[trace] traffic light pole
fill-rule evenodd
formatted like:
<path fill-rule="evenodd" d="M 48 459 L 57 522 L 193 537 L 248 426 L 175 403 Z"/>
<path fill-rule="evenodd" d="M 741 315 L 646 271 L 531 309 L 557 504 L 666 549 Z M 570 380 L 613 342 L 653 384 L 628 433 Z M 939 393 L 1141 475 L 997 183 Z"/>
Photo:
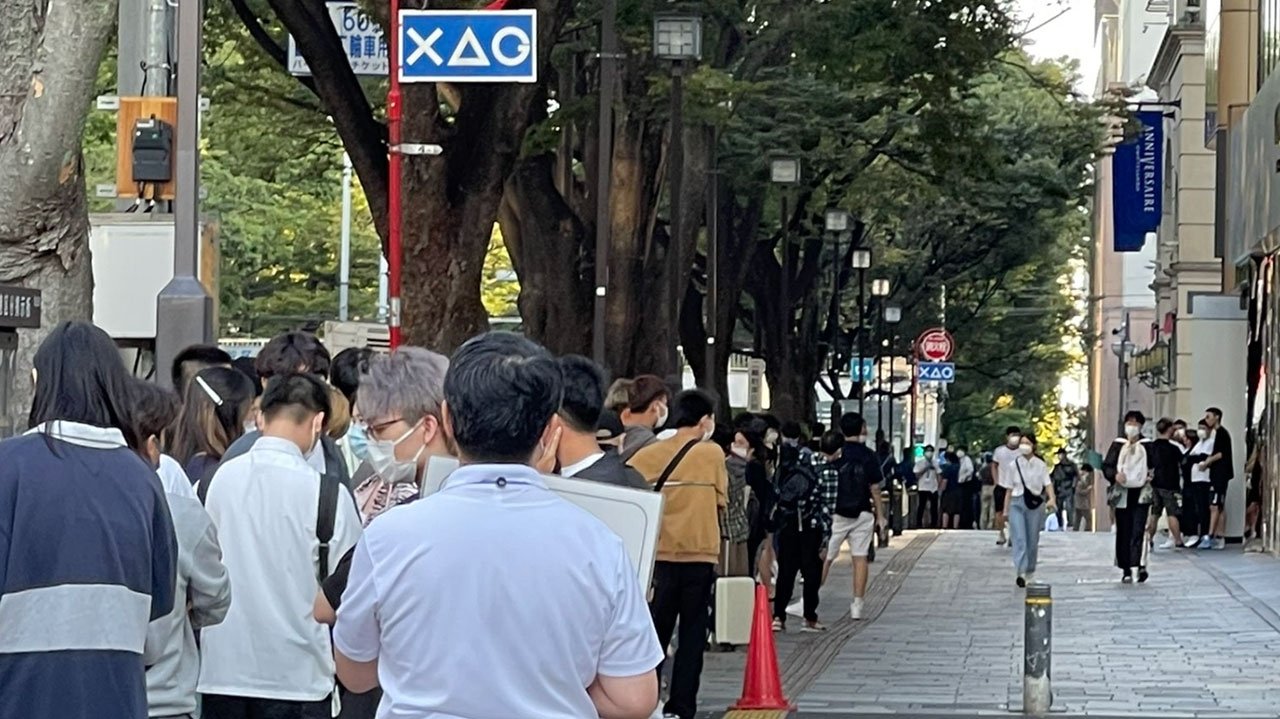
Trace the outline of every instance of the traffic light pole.
<path fill-rule="evenodd" d="M 402 321 L 401 279 L 402 269 L 402 209 L 401 202 L 402 180 L 402 119 L 400 71 L 400 0 L 390 0 L 389 44 L 389 86 L 387 102 L 389 160 L 387 257 L 388 269 L 388 305 L 389 344 L 392 349 L 399 347 L 402 341 L 401 325 Z"/>

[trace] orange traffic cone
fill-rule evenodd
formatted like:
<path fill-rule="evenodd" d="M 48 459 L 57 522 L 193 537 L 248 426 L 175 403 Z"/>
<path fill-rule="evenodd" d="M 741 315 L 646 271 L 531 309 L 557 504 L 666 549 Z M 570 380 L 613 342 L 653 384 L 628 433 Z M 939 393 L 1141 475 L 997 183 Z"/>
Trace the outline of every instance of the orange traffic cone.
<path fill-rule="evenodd" d="M 783 694 L 782 686 L 772 628 L 772 620 L 767 590 L 762 584 L 756 587 L 755 609 L 744 677 L 742 696 L 731 709 L 738 710 L 789 710 L 793 708 Z"/>

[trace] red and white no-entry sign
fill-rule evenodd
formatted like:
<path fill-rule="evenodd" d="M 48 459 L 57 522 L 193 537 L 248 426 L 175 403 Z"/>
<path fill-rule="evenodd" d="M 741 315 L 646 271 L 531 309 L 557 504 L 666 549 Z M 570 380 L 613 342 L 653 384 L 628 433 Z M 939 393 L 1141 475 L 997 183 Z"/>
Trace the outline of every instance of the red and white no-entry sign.
<path fill-rule="evenodd" d="M 929 362 L 945 362 L 950 360 L 954 352 L 955 346 L 954 338 L 945 328 L 933 328 L 925 331 L 919 336 L 916 342 L 916 351 L 919 359 Z"/>

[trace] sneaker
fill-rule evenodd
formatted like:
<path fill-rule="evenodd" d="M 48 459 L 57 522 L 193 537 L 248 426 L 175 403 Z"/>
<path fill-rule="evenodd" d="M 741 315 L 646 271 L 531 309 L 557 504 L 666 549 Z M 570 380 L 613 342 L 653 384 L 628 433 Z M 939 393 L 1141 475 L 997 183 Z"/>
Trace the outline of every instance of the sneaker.
<path fill-rule="evenodd" d="M 1214 543 L 1212 537 L 1208 536 L 1203 536 L 1200 540 L 1196 546 L 1197 549 L 1204 550 L 1212 549 Z"/>
<path fill-rule="evenodd" d="M 1002 533 L 998 535 L 996 542 L 997 546 L 1002 546 L 1006 544 L 1007 540 L 1004 534 Z"/>
<path fill-rule="evenodd" d="M 1122 584 L 1133 584 L 1133 577 L 1131 571 L 1126 569 L 1123 573 L 1122 578 Z"/>
<path fill-rule="evenodd" d="M 1167 539 L 1158 546 L 1158 549 L 1165 550 L 1171 550 L 1181 545 L 1175 542 L 1171 539 Z"/>
<path fill-rule="evenodd" d="M 785 631 L 785 625 L 783 621 L 779 619 L 774 619 L 772 625 L 772 630 L 776 633 Z"/>
<path fill-rule="evenodd" d="M 812 622 L 806 621 L 804 625 L 801 629 L 801 632 L 806 633 L 819 633 L 827 631 L 827 627 L 819 622 Z"/>
<path fill-rule="evenodd" d="M 1025 588 L 1027 585 L 1027 581 L 1025 577 L 1019 574 L 1016 579 L 1016 585 L 1020 588 Z"/>
<path fill-rule="evenodd" d="M 1138 583 L 1144 583 L 1148 580 L 1149 576 L 1148 571 L 1144 568 L 1140 568 L 1138 575 Z"/>
<path fill-rule="evenodd" d="M 786 614 L 797 617 L 803 617 L 803 599 L 800 599 L 793 602 L 786 607 Z"/>
<path fill-rule="evenodd" d="M 1226 546 L 1225 538 L 1219 537 L 1214 539 L 1212 545 L 1212 549 L 1217 550 L 1225 550 Z"/>
<path fill-rule="evenodd" d="M 1191 535 L 1184 538 L 1183 546 L 1187 549 L 1196 548 L 1200 541 L 1200 537 L 1197 535 Z"/>
<path fill-rule="evenodd" d="M 1025 576 L 1025 580 L 1028 586 L 1035 583 L 1035 576 L 1034 572 L 1028 572 Z"/>
<path fill-rule="evenodd" d="M 850 606 L 850 615 L 852 620 L 860 620 L 863 618 L 864 604 L 864 600 L 861 598 L 855 598 Z"/>

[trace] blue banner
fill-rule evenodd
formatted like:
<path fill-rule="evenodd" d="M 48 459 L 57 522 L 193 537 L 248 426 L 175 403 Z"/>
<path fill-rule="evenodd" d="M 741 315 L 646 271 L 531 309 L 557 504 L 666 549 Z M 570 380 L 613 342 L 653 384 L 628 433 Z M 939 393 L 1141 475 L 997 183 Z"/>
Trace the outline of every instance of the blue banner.
<path fill-rule="evenodd" d="M 1135 252 L 1142 249 L 1147 234 L 1156 231 L 1160 224 L 1162 213 L 1163 175 L 1163 111 L 1145 111 L 1135 114 L 1141 126 L 1136 136 L 1117 146 L 1113 156 L 1114 247 L 1116 252 Z"/>

